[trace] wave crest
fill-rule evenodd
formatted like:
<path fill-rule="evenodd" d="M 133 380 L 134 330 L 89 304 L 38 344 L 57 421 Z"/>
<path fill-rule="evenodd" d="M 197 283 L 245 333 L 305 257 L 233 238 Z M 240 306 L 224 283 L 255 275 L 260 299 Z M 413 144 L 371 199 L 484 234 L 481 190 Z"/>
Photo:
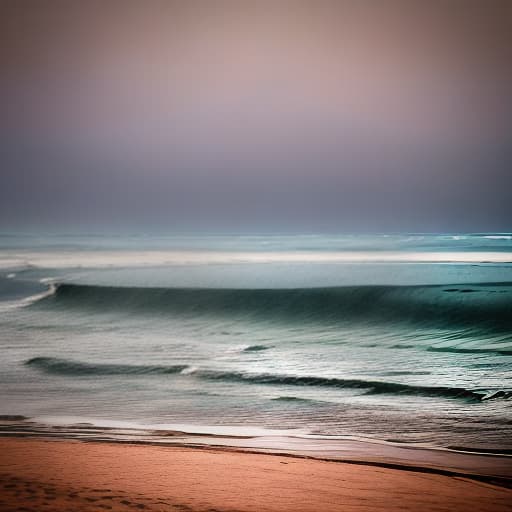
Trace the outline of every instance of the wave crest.
<path fill-rule="evenodd" d="M 362 390 L 366 394 L 379 394 L 436 397 L 477 401 L 512 398 L 512 390 L 503 390 L 490 392 L 457 387 L 412 385 L 395 382 L 332 378 L 315 376 L 307 376 L 268 374 L 256 374 L 233 371 L 227 371 L 200 369 L 186 365 L 140 365 L 101 363 L 87 363 L 51 357 L 35 357 L 24 363 L 46 373 L 66 376 L 111 375 L 156 375 L 179 374 L 185 378 L 189 376 L 209 381 L 237 382 L 243 384 L 279 385 L 313 387 L 321 387 Z"/>
<path fill-rule="evenodd" d="M 351 322 L 358 321 L 391 323 L 404 322 L 438 327 L 475 326 L 495 331 L 510 331 L 512 327 L 512 283 L 489 283 L 453 288 L 442 286 L 369 286 L 286 289 L 209 289 L 112 287 L 69 284 L 57 285 L 55 292 L 37 304 L 46 306 L 93 310 L 97 313 L 112 310 L 128 310 L 138 313 L 183 315 L 240 316 L 270 320 L 310 322 Z"/>
<path fill-rule="evenodd" d="M 179 373 L 187 369 L 189 365 L 172 365 L 168 366 L 160 365 L 139 365 L 123 364 L 101 363 L 87 363 L 58 358 L 48 357 L 36 357 L 24 362 L 28 366 L 34 367 L 47 373 L 62 375 L 79 376 L 94 375 L 98 376 L 103 375 L 140 375 L 163 374 L 174 374 Z"/>

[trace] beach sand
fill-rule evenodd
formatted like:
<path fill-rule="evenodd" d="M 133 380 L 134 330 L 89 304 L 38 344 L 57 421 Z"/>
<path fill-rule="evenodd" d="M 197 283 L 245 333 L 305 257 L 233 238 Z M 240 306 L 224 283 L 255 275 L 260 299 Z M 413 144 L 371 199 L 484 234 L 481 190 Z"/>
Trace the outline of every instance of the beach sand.
<path fill-rule="evenodd" d="M 0 511 L 135 511 L 280 511 L 392 511 L 396 510 L 427 511 L 512 511 L 512 490 L 471 479 L 428 473 L 276 455 L 259 454 L 212 448 L 166 447 L 145 445 L 22 438 L 0 438 Z"/>

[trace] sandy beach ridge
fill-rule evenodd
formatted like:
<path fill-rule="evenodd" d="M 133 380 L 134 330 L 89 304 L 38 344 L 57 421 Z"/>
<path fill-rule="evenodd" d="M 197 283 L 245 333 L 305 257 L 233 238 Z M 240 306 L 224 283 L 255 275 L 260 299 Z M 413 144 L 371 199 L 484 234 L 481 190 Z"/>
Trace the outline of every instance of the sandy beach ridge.
<path fill-rule="evenodd" d="M 383 462 L 332 461 L 288 454 L 257 453 L 233 447 L 164 446 L 147 444 L 8 437 L 0 437 L 0 510 L 5 512 L 128 510 L 184 511 L 337 511 L 404 510 L 427 511 L 440 510 L 501 512 L 512 510 L 512 489 L 504 487 L 511 481 L 478 475 L 461 474 L 448 470 L 399 465 Z"/>

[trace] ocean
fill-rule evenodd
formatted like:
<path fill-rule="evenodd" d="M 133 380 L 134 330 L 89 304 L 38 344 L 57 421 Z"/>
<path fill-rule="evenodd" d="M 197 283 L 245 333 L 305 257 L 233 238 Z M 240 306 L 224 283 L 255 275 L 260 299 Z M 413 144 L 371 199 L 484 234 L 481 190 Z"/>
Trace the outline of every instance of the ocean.
<path fill-rule="evenodd" d="M 0 236 L 0 416 L 19 416 L 51 425 L 85 424 L 160 429 L 186 426 L 188 431 L 275 432 L 297 435 L 369 440 L 411 446 L 508 453 L 512 448 L 512 239 L 509 233 L 477 234 L 345 235 L 79 235 L 4 234 Z"/>

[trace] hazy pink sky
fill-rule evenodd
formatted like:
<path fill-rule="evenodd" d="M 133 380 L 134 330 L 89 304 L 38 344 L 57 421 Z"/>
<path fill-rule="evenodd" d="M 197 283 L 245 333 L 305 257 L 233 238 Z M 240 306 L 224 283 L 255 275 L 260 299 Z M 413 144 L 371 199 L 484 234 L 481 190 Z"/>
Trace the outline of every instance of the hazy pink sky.
<path fill-rule="evenodd" d="M 1 121 L 0 227 L 37 225 L 131 225 L 176 229 L 340 230 L 344 231 L 511 230 L 512 207 L 508 198 L 511 182 L 512 2 L 493 0 L 385 1 L 323 1 L 225 2 L 4 0 L 0 5 L 2 43 L 0 95 L 6 111 Z"/>

